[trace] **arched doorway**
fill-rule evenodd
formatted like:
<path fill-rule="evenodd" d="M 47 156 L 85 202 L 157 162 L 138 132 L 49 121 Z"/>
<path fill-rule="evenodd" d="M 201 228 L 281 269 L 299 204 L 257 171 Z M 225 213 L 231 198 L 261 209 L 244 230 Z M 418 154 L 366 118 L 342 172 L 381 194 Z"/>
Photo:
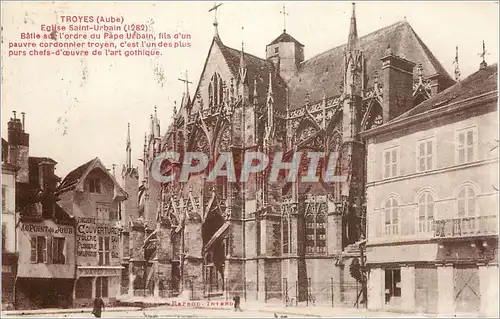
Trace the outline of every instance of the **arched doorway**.
<path fill-rule="evenodd" d="M 204 257 L 204 270 L 205 296 L 214 296 L 223 294 L 224 288 L 224 270 L 226 250 L 225 246 L 225 242 L 223 234 L 219 234 L 225 223 L 224 218 L 220 214 L 218 209 L 214 209 L 209 212 L 205 221 L 202 226 L 202 233 Z"/>

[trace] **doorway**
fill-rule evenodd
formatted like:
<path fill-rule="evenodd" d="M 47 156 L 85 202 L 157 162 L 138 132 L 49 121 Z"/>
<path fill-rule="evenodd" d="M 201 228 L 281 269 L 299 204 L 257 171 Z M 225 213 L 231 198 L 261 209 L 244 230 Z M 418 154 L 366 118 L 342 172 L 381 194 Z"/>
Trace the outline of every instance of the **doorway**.
<path fill-rule="evenodd" d="M 385 269 L 385 304 L 389 306 L 399 305 L 401 302 L 401 268 L 394 268 L 392 269 Z"/>

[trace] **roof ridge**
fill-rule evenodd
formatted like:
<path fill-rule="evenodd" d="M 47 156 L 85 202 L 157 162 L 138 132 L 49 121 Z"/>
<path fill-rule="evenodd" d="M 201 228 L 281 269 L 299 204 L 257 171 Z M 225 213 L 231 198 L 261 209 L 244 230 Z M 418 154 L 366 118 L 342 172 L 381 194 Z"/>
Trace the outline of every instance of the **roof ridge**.
<path fill-rule="evenodd" d="M 244 52 L 245 56 L 248 56 L 257 59 L 262 60 L 262 61 L 267 63 L 269 61 L 265 60 L 267 59 L 261 58 L 250 53 Z M 233 48 L 221 43 L 221 44 L 224 48 L 236 51 L 239 53 L 241 53 L 241 50 L 240 50 Z"/>
<path fill-rule="evenodd" d="M 384 31 L 389 29 L 394 28 L 400 25 L 408 24 L 411 28 L 411 25 L 409 25 L 408 21 L 404 20 L 400 20 L 390 25 L 373 31 L 367 34 L 360 37 L 359 38 L 360 41 L 381 31 Z M 306 63 L 311 60 L 326 53 L 331 51 L 348 45 L 345 42 L 344 44 L 338 45 L 334 47 L 332 47 L 324 51 L 313 56 L 308 59 L 301 62 L 301 65 Z"/>

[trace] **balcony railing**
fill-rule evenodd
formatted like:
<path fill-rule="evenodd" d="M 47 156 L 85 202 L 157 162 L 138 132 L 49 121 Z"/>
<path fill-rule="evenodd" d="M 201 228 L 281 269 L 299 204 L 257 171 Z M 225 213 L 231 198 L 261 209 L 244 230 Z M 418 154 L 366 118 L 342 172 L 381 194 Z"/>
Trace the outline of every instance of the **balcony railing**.
<path fill-rule="evenodd" d="M 449 219 L 437 220 L 434 221 L 434 236 L 443 238 L 456 237 L 465 237 L 489 235 L 498 235 L 498 227 L 497 216 L 478 216 L 476 217 L 466 217 Z"/>

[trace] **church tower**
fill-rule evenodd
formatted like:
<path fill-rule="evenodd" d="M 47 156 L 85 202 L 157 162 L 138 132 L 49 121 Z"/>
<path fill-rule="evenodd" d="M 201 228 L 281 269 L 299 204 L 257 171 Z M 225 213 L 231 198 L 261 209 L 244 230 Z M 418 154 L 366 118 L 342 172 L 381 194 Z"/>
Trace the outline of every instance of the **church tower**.
<path fill-rule="evenodd" d="M 276 39 L 266 46 L 266 60 L 271 61 L 282 78 L 287 82 L 295 76 L 296 76 L 302 62 L 304 61 L 304 45 L 299 42 L 286 32 L 286 18 L 287 14 L 285 6 L 283 6 L 283 11 L 280 12 L 283 14 L 284 22 L 283 33 L 279 36 Z"/>
<path fill-rule="evenodd" d="M 124 189 L 128 195 L 128 199 L 123 202 L 122 219 L 125 223 L 128 223 L 130 219 L 134 220 L 138 218 L 138 199 L 139 177 L 138 168 L 132 166 L 132 152 L 131 147 L 130 128 L 130 124 L 128 124 L 127 134 L 126 151 L 126 162 L 123 167 L 122 172 L 122 176 Z"/>
<path fill-rule="evenodd" d="M 362 96 L 365 74 L 363 53 L 360 49 L 355 12 L 355 5 L 353 2 L 349 34 L 344 56 L 344 74 L 342 95 L 343 107 L 342 127 L 343 145 L 341 154 L 342 168 L 342 175 L 347 177 L 347 181 L 343 182 L 343 186 L 341 192 L 344 212 L 343 225 L 342 229 L 347 229 L 347 232 L 343 234 L 343 247 L 353 243 L 359 239 L 360 233 L 359 227 L 361 210 L 363 202 L 363 167 L 365 163 L 364 156 L 364 146 L 361 142 L 359 136 L 361 117 Z"/>

